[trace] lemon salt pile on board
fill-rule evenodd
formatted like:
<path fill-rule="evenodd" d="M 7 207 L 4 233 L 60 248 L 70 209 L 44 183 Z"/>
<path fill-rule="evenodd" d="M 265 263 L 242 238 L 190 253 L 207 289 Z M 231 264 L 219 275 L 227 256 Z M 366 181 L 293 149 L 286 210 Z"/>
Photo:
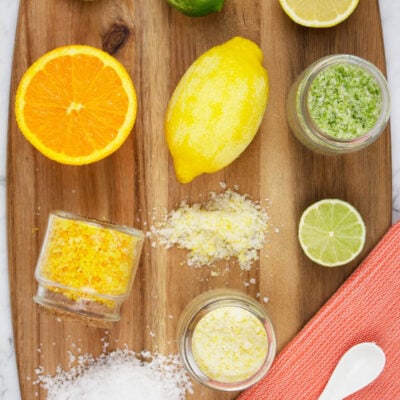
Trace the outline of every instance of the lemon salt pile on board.
<path fill-rule="evenodd" d="M 168 214 L 163 222 L 152 228 L 152 234 L 157 235 L 160 244 L 168 248 L 175 246 L 189 250 L 187 257 L 187 262 L 189 266 L 199 267 L 212 264 L 220 260 L 227 260 L 232 257 L 237 258 L 241 270 L 251 270 L 252 262 L 258 259 L 257 251 L 263 248 L 269 217 L 265 209 L 258 203 L 252 201 L 245 196 L 228 189 L 226 192 L 218 194 L 211 193 L 211 199 L 204 204 L 197 203 L 190 206 L 183 202 L 180 208 L 172 211 Z"/>
<path fill-rule="evenodd" d="M 279 0 L 280 4 L 285 12 L 294 22 L 307 27 L 324 28 L 334 26 L 342 22 L 350 16 L 358 5 L 359 0 Z"/>
<path fill-rule="evenodd" d="M 129 75 L 121 63 L 109 54 L 90 46 L 72 45 L 54 49 L 41 57 L 25 72 L 19 84 L 16 95 L 15 112 L 18 125 L 21 131 L 30 143 L 45 156 L 64 164 L 78 165 L 87 164 L 100 160 L 117 150 L 124 142 L 132 129 L 136 118 L 137 103 L 135 90 Z"/>
<path fill-rule="evenodd" d="M 165 125 L 167 143 L 174 161 L 175 170 L 178 180 L 183 183 L 188 183 L 201 174 L 215 172 L 227 166 L 241 154 L 253 139 L 260 125 L 266 108 L 268 95 L 268 81 L 267 72 L 262 65 L 263 54 L 260 48 L 253 42 L 241 37 L 235 37 L 227 42 L 211 49 L 198 58 L 188 69 L 177 86 L 170 100 L 167 111 Z"/>
<path fill-rule="evenodd" d="M 300 220 L 298 235 L 301 247 L 305 253 L 310 259 L 319 264 L 324 266 L 331 267 L 343 265 L 355 259 L 364 247 L 366 230 L 364 222 L 358 211 L 350 204 L 344 201 L 336 199 L 326 199 L 317 202 L 308 207 L 303 213 Z"/>

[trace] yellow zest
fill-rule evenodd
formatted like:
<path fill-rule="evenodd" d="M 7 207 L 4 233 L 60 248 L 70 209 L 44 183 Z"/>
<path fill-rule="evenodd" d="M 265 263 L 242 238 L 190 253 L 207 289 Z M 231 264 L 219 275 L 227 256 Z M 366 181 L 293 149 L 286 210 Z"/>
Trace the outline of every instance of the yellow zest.
<path fill-rule="evenodd" d="M 119 296 L 127 293 L 134 266 L 137 253 L 137 238 L 126 233 L 89 223 L 84 221 L 64 219 L 53 215 L 49 223 L 51 227 L 48 233 L 47 241 L 40 258 L 40 274 L 44 279 L 66 287 L 71 290 L 51 286 L 49 289 L 75 300 L 83 297 L 86 299 L 106 303 L 106 301 L 97 295 L 104 295 Z"/>
<path fill-rule="evenodd" d="M 194 331 L 192 341 L 192 348 L 194 359 L 199 368 L 210 378 L 220 382 L 229 383 L 244 381 L 252 376 L 260 370 L 266 358 L 268 350 L 268 338 L 264 327 L 258 318 L 248 311 L 239 307 L 227 306 L 211 311 L 200 320 Z"/>

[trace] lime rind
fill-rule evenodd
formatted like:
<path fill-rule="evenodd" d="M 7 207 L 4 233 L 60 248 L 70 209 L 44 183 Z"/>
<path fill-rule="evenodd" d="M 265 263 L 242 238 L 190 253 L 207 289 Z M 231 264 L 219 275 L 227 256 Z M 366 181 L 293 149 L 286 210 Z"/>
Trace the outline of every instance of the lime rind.
<path fill-rule="evenodd" d="M 209 14 L 221 11 L 225 0 L 167 0 L 168 4 L 179 11 L 185 15 L 192 17 L 200 17 L 205 16 Z"/>
<path fill-rule="evenodd" d="M 336 199 L 326 199 L 315 203 L 308 207 L 302 214 L 299 225 L 298 237 L 301 246 L 306 255 L 313 261 L 321 265 L 331 267 L 343 265 L 348 263 L 357 257 L 363 249 L 365 241 L 365 225 L 359 212 L 350 204 L 342 200 Z"/>

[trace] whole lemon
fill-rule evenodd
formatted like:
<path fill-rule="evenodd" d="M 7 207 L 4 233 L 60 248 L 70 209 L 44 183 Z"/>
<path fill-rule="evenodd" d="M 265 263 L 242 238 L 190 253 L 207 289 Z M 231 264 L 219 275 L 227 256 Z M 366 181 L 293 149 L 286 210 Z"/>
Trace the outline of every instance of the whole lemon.
<path fill-rule="evenodd" d="M 166 137 L 169 149 L 173 157 L 175 170 L 178 180 L 182 183 L 188 183 L 201 173 L 213 173 L 227 166 L 241 154 L 253 139 L 259 127 L 265 111 L 268 97 L 268 77 L 266 69 L 262 65 L 263 55 L 261 49 L 253 42 L 240 36 L 234 38 L 218 46 L 212 48 L 199 57 L 188 69 L 177 86 L 169 102 L 165 121 Z"/>

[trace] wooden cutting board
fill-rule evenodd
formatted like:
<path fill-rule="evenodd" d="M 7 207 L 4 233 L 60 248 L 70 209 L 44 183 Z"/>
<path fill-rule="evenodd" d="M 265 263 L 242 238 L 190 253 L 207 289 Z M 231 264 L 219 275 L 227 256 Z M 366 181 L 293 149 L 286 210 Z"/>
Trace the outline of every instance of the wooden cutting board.
<path fill-rule="evenodd" d="M 57 365 L 68 366 L 69 350 L 79 347 L 82 352 L 100 354 L 104 338 L 110 342 L 110 350 L 126 344 L 133 350 L 147 349 L 164 353 L 176 351 L 175 332 L 177 318 L 184 307 L 194 296 L 211 288 L 230 286 L 256 297 L 256 293 L 269 298 L 267 305 L 260 300 L 270 314 L 276 329 L 279 350 L 289 341 L 340 285 L 377 242 L 389 226 L 391 219 L 391 171 L 389 127 L 371 147 L 355 154 L 333 157 L 314 154 L 298 143 L 289 131 L 285 116 L 285 100 L 290 84 L 303 69 L 318 58 L 333 53 L 351 53 L 367 58 L 385 72 L 385 62 L 378 4 L 376 0 L 363 0 L 350 18 L 339 26 L 324 30 L 303 28 L 294 24 L 284 13 L 276 0 L 227 0 L 222 13 L 198 19 L 189 18 L 168 7 L 164 0 L 99 0 L 87 3 L 79 0 L 21 0 L 12 78 L 8 157 L 8 232 L 9 268 L 14 330 L 20 381 L 23 399 L 45 399 L 45 392 L 32 384 L 37 366 L 42 365 L 47 372 L 53 373 Z M 153 210 L 158 220 L 166 207 L 170 211 L 183 199 L 195 202 L 206 198 L 210 191 L 221 191 L 220 181 L 231 187 L 238 184 L 239 191 L 265 203 L 270 200 L 268 211 L 273 226 L 268 233 L 268 242 L 251 271 L 243 273 L 233 261 L 228 272 L 212 278 L 209 268 L 192 269 L 181 263 L 186 259 L 183 251 L 154 248 L 147 241 L 131 295 L 123 308 L 122 321 L 109 330 L 87 327 L 83 323 L 60 320 L 39 310 L 32 300 L 37 287 L 34 277 L 34 269 L 50 210 L 59 209 L 146 229 L 153 223 Z M 13 106 L 16 87 L 24 71 L 40 56 L 55 47 L 75 43 L 93 45 L 110 52 L 124 64 L 131 75 L 137 89 L 139 108 L 135 128 L 123 147 L 113 155 L 92 165 L 77 167 L 60 165 L 39 154 L 23 137 L 16 126 Z M 218 173 L 199 177 L 186 186 L 177 182 L 164 138 L 163 120 L 168 100 L 175 86 L 188 66 L 206 50 L 236 35 L 241 35 L 257 42 L 262 48 L 270 79 L 270 96 L 267 111 L 260 130 L 251 145 L 233 164 Z M 301 212 L 314 201 L 327 197 L 341 198 L 354 204 L 364 217 L 367 228 L 367 241 L 363 253 L 350 266 L 331 269 L 317 266 L 304 257 L 298 245 L 296 231 Z M 232 399 L 236 394 L 218 393 L 195 385 L 195 399 Z M 245 286 L 251 277 L 256 279 L 256 285 Z"/>

